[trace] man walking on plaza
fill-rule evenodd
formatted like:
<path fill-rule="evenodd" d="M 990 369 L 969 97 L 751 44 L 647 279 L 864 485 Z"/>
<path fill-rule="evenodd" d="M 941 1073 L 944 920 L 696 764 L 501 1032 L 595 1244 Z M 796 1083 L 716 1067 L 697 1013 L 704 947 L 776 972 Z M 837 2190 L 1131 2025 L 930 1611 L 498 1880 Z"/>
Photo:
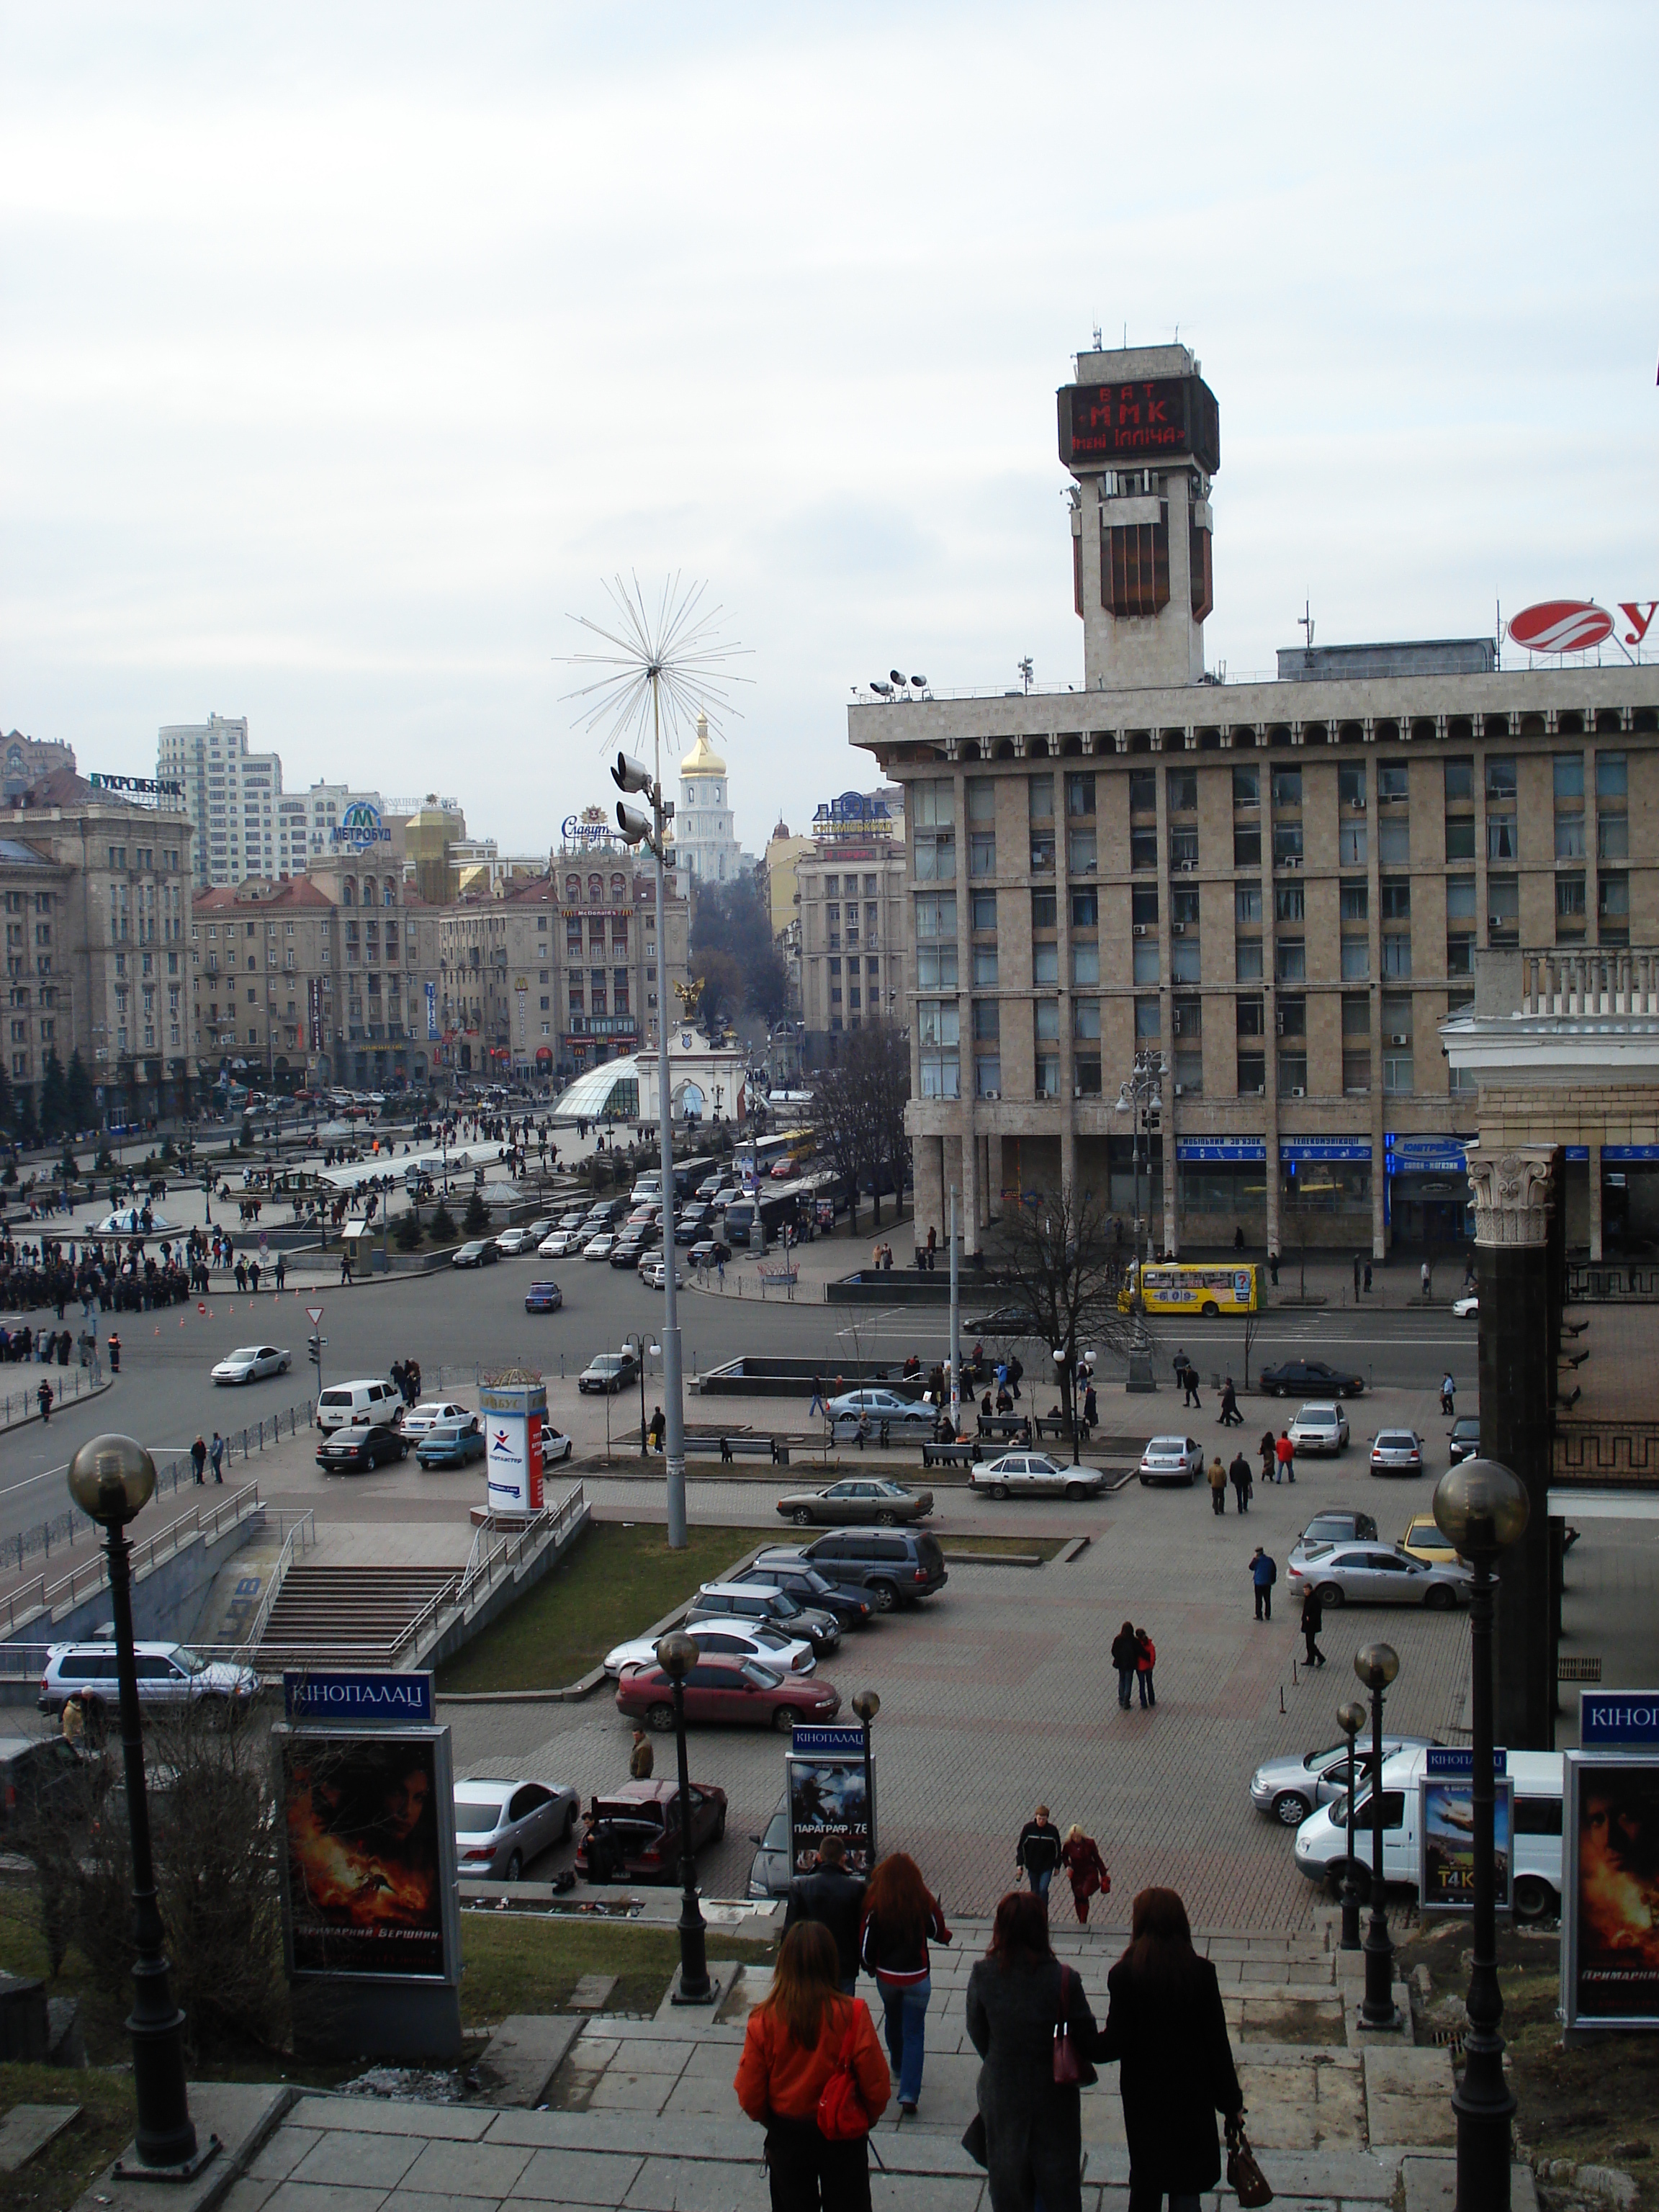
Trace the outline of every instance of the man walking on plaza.
<path fill-rule="evenodd" d="M 1300 1629 L 1304 1643 L 1304 1663 L 1310 1667 L 1326 1664 L 1325 1656 L 1318 1648 L 1317 1638 L 1322 1627 L 1322 1606 L 1311 1586 L 1304 1595 L 1300 1620 Z"/>
<path fill-rule="evenodd" d="M 1038 1804 L 1033 1818 L 1022 1827 L 1016 1845 L 1016 1866 L 1027 1876 L 1031 1892 L 1047 1902 L 1051 1878 L 1061 1862 L 1062 1841 L 1059 1830 L 1050 1820 L 1048 1805 Z"/>
<path fill-rule="evenodd" d="M 1243 1425 L 1243 1418 L 1237 1406 L 1236 1388 L 1233 1378 L 1229 1375 L 1225 1378 L 1223 1390 L 1218 1425 Z"/>
<path fill-rule="evenodd" d="M 1255 1595 L 1255 1617 L 1257 1622 L 1272 1621 L 1272 1589 L 1276 1579 L 1276 1562 L 1258 1546 L 1253 1554 L 1250 1564 Z"/>
<path fill-rule="evenodd" d="M 1224 1495 L 1227 1476 L 1218 1454 L 1212 1459 L 1207 1474 L 1207 1481 L 1211 1491 L 1213 1513 L 1218 1516 L 1224 1516 Z"/>
<path fill-rule="evenodd" d="M 1253 1475 L 1250 1463 L 1241 1449 L 1237 1454 L 1228 1471 L 1237 1497 L 1237 1510 L 1241 1516 L 1247 1512 L 1253 1487 Z"/>
<path fill-rule="evenodd" d="M 1291 1484 L 1295 1483 L 1294 1466 L 1295 1447 L 1289 1438 L 1287 1430 L 1282 1430 L 1274 1449 L 1279 1480 Z"/>
<path fill-rule="evenodd" d="M 786 1930 L 803 1920 L 823 1925 L 836 1940 L 842 1991 L 848 1996 L 854 1992 L 857 1977 L 859 1942 L 866 1882 L 845 1867 L 845 1847 L 841 1837 L 826 1836 L 817 1847 L 816 1871 L 791 1881 L 786 1914 Z"/>

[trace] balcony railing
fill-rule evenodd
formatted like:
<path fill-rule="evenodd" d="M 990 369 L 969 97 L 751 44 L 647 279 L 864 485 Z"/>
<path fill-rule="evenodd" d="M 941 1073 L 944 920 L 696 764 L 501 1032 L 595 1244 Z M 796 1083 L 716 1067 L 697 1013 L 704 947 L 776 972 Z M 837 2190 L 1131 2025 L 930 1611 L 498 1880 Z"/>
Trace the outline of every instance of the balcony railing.
<path fill-rule="evenodd" d="M 1522 992 L 1520 1011 L 1523 1015 L 1587 1018 L 1622 1015 L 1659 1016 L 1659 950 L 1612 948 L 1599 950 L 1569 950 L 1559 947 L 1522 951 Z"/>

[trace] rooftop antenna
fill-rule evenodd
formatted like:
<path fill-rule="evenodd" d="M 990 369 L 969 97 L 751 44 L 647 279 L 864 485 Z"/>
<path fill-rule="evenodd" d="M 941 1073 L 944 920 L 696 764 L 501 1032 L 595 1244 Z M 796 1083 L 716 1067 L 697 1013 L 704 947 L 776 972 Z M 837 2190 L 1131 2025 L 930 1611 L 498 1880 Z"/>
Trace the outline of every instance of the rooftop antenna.
<path fill-rule="evenodd" d="M 1023 678 L 1024 691 L 1028 696 L 1034 674 L 1034 660 L 1030 655 L 1021 659 L 1018 665 L 1019 673 Z"/>
<path fill-rule="evenodd" d="M 1093 349 L 1097 352 L 1102 349 L 1103 336 L 1101 325 L 1097 321 L 1093 326 L 1092 333 L 1093 343 Z"/>
<path fill-rule="evenodd" d="M 1315 632 L 1315 623 L 1310 612 L 1310 602 L 1304 600 L 1304 615 L 1297 619 L 1297 625 L 1304 628 L 1306 635 L 1306 647 L 1310 652 L 1313 647 Z"/>

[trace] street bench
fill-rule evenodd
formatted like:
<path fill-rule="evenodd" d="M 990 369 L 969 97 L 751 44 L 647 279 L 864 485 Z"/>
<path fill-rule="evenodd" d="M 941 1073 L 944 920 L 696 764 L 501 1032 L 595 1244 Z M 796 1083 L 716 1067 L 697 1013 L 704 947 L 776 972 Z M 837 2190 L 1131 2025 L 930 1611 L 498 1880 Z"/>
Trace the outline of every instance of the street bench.
<path fill-rule="evenodd" d="M 723 1435 L 717 1433 L 689 1436 L 684 1439 L 687 1457 L 716 1458 L 723 1462 L 740 1458 L 769 1460 L 773 1465 L 790 1464 L 790 1446 L 768 1436 L 732 1433 Z"/>
<path fill-rule="evenodd" d="M 1036 1433 L 1039 1439 L 1050 1437 L 1058 1441 L 1067 1443 L 1073 1441 L 1073 1423 L 1062 1413 L 1037 1416 L 1035 1423 Z M 1090 1432 L 1085 1426 L 1080 1432 L 1083 1442 L 1087 1443 Z"/>
<path fill-rule="evenodd" d="M 981 1458 L 978 1444 L 971 1440 L 967 1442 L 925 1442 L 922 1446 L 922 1463 L 924 1469 L 935 1467 L 971 1467 Z"/>
<path fill-rule="evenodd" d="M 1029 1443 L 1031 1440 L 1031 1425 L 1028 1418 L 1014 1414 L 995 1414 L 988 1416 L 982 1413 L 978 1416 L 978 1432 L 981 1437 L 988 1437 L 1011 1443 Z"/>

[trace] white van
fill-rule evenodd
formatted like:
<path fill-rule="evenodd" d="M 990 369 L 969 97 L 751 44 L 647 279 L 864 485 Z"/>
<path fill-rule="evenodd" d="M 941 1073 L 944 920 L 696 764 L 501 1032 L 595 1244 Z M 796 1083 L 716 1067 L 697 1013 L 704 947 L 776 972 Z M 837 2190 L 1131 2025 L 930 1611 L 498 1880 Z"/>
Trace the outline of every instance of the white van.
<path fill-rule="evenodd" d="M 1517 1921 L 1535 1920 L 1559 1912 L 1563 1875 L 1563 1759 L 1561 1753 L 1510 1751 L 1507 1759 L 1514 1822 L 1512 1899 Z M 1383 1768 L 1383 1866 L 1386 1883 L 1416 1889 L 1419 1874 L 1419 1784 L 1429 1753 L 1419 1747 L 1386 1759 Z M 1347 1852 L 1346 1793 L 1304 1820 L 1295 1837 L 1295 1861 L 1300 1871 L 1316 1883 L 1338 1886 L 1343 1878 Z M 1371 1845 L 1370 1786 L 1361 1779 L 1355 1816 L 1355 1856 L 1359 1860 L 1362 1893 L 1368 1888 Z"/>
<path fill-rule="evenodd" d="M 320 1393 L 317 1413 L 317 1426 L 327 1431 L 348 1425 L 378 1426 L 396 1425 L 401 1418 L 404 1404 L 399 1393 L 389 1381 L 358 1380 L 330 1386 Z"/>

